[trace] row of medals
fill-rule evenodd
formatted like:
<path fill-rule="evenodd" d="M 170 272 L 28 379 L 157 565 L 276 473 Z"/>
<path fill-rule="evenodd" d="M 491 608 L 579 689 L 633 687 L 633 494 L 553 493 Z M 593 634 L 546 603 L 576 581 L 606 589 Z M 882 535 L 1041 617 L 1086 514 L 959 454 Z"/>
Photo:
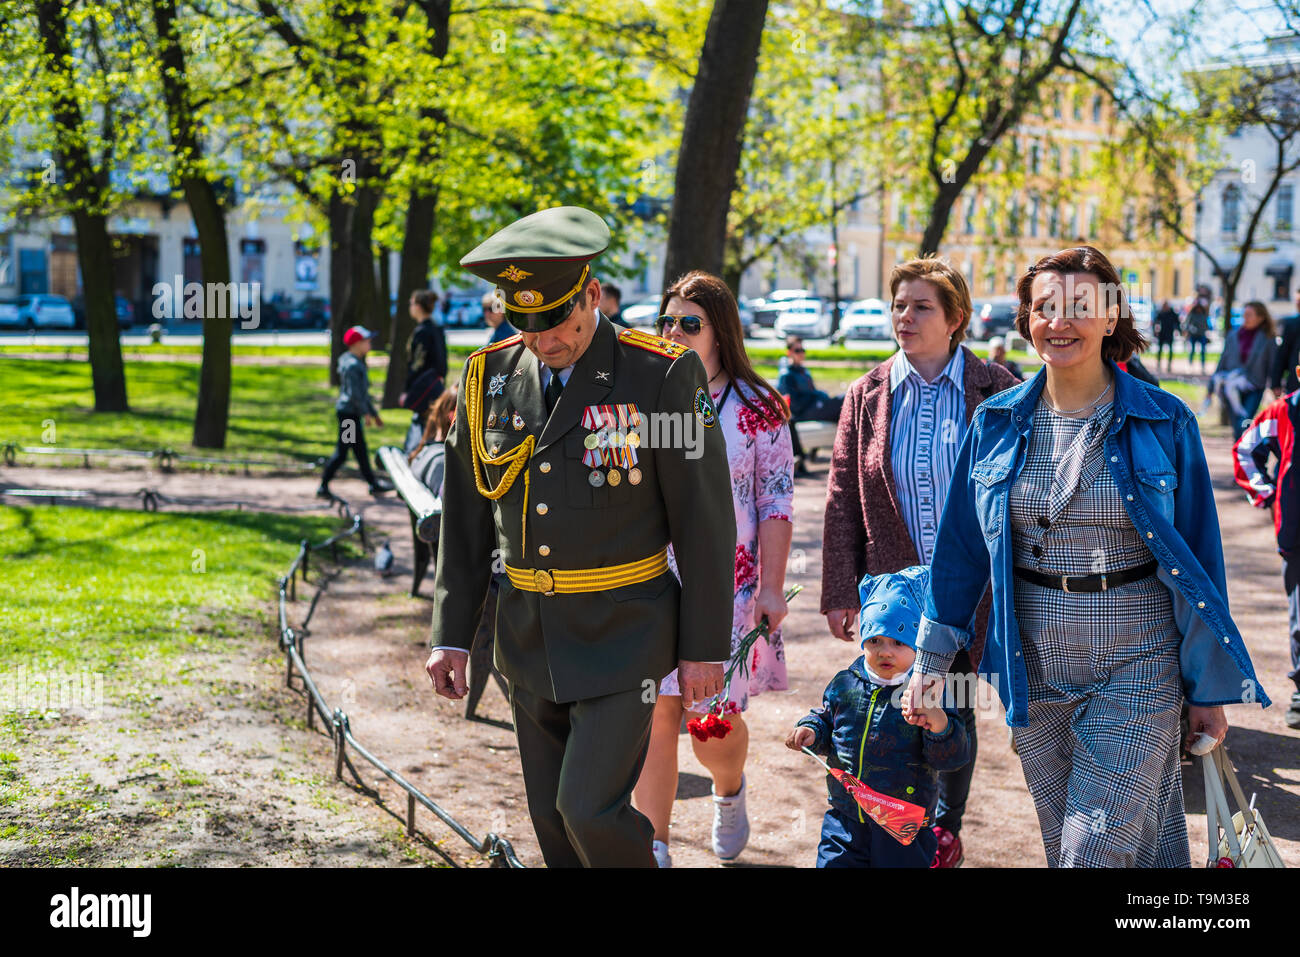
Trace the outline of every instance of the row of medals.
<path fill-rule="evenodd" d="M 591 452 L 602 447 L 602 437 L 606 437 L 603 445 L 616 448 L 626 445 L 636 449 L 640 444 L 640 433 L 630 430 L 626 433 L 618 429 L 609 431 L 604 430 L 591 432 L 584 438 L 584 447 Z M 597 488 L 603 486 L 608 481 L 609 486 L 618 486 L 622 480 L 622 475 L 617 467 L 610 466 L 605 472 L 598 468 L 592 470 L 588 477 L 589 485 Z M 637 485 L 642 481 L 643 475 L 639 467 L 633 466 L 627 469 L 627 477 L 630 484 Z"/>
<path fill-rule="evenodd" d="M 640 445 L 640 434 L 631 430 L 624 434 L 620 429 L 609 432 L 590 432 L 584 440 L 584 447 L 589 450 L 596 450 L 600 445 L 601 434 L 608 436 L 607 444 L 616 448 L 626 444 L 634 448 Z M 609 485 L 616 487 L 622 482 L 622 475 L 617 467 L 610 466 L 606 472 L 598 468 L 591 471 L 588 478 L 589 484 L 593 487 L 601 487 L 608 481 Z M 507 422 L 517 431 L 522 431 L 525 427 L 525 422 L 520 413 L 516 412 L 512 416 L 507 409 L 499 414 L 494 411 L 490 412 L 486 421 L 486 427 L 494 427 L 499 423 L 504 427 Z M 633 485 L 639 485 L 643 478 L 643 474 L 639 467 L 633 466 L 627 472 L 628 481 Z M 490 453 L 494 455 L 499 454 L 499 447 L 494 447 Z"/>

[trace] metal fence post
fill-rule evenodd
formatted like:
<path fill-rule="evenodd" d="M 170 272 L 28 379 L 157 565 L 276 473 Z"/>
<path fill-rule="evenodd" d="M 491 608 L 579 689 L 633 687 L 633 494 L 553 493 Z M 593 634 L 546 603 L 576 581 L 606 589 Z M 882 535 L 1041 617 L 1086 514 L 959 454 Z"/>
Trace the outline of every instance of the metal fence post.
<path fill-rule="evenodd" d="M 415 825 L 416 803 L 414 794 L 408 792 L 408 799 L 406 831 L 408 837 L 415 837 Z"/>

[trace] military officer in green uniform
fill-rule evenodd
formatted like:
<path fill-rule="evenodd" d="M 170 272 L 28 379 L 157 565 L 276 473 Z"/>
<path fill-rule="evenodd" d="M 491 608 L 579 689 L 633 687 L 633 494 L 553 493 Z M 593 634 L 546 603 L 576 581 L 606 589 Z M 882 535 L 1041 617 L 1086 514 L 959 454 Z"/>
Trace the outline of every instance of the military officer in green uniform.
<path fill-rule="evenodd" d="M 496 622 L 495 663 L 508 682 L 531 819 L 547 866 L 653 866 L 651 823 L 631 805 L 631 794 L 645 758 L 657 685 L 674 667 L 680 668 L 684 698 L 699 700 L 720 692 L 730 645 L 735 529 L 725 445 L 709 397 L 703 364 L 692 350 L 637 330 L 620 330 L 599 312 L 600 284 L 591 274 L 591 260 L 607 248 L 611 233 L 600 216 L 579 207 L 556 207 L 527 216 L 495 234 L 461 260 L 463 266 L 500 287 L 509 320 L 521 333 L 473 353 L 465 369 L 447 449 L 443 515 L 437 562 L 432 652 L 426 666 L 438 695 L 458 699 L 465 694 L 467 653 L 497 561 L 505 566 Z M 671 544 L 682 583 L 668 570 L 667 547 Z"/>

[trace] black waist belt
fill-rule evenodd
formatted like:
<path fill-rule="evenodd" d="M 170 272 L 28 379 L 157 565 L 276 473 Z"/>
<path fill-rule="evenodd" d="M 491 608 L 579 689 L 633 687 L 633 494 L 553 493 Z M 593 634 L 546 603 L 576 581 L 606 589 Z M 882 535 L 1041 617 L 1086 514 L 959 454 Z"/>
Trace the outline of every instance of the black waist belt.
<path fill-rule="evenodd" d="M 1051 575 L 1019 567 L 1014 567 L 1014 574 L 1024 580 L 1045 587 L 1061 590 L 1069 593 L 1080 592 L 1100 592 L 1145 578 L 1154 573 L 1158 567 L 1158 562 L 1153 559 L 1148 562 L 1112 573 L 1074 576 Z"/>

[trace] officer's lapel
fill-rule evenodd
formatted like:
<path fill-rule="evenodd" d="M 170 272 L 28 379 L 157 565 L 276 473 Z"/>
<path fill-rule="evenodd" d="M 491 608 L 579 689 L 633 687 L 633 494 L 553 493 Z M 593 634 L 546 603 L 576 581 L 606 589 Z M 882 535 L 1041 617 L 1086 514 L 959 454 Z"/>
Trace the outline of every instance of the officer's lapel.
<path fill-rule="evenodd" d="M 538 452 L 553 443 L 579 423 L 586 406 L 600 404 L 612 389 L 613 381 L 616 334 L 612 323 L 601 314 L 591 345 L 578 360 L 554 410 L 541 434 L 537 447 Z"/>

